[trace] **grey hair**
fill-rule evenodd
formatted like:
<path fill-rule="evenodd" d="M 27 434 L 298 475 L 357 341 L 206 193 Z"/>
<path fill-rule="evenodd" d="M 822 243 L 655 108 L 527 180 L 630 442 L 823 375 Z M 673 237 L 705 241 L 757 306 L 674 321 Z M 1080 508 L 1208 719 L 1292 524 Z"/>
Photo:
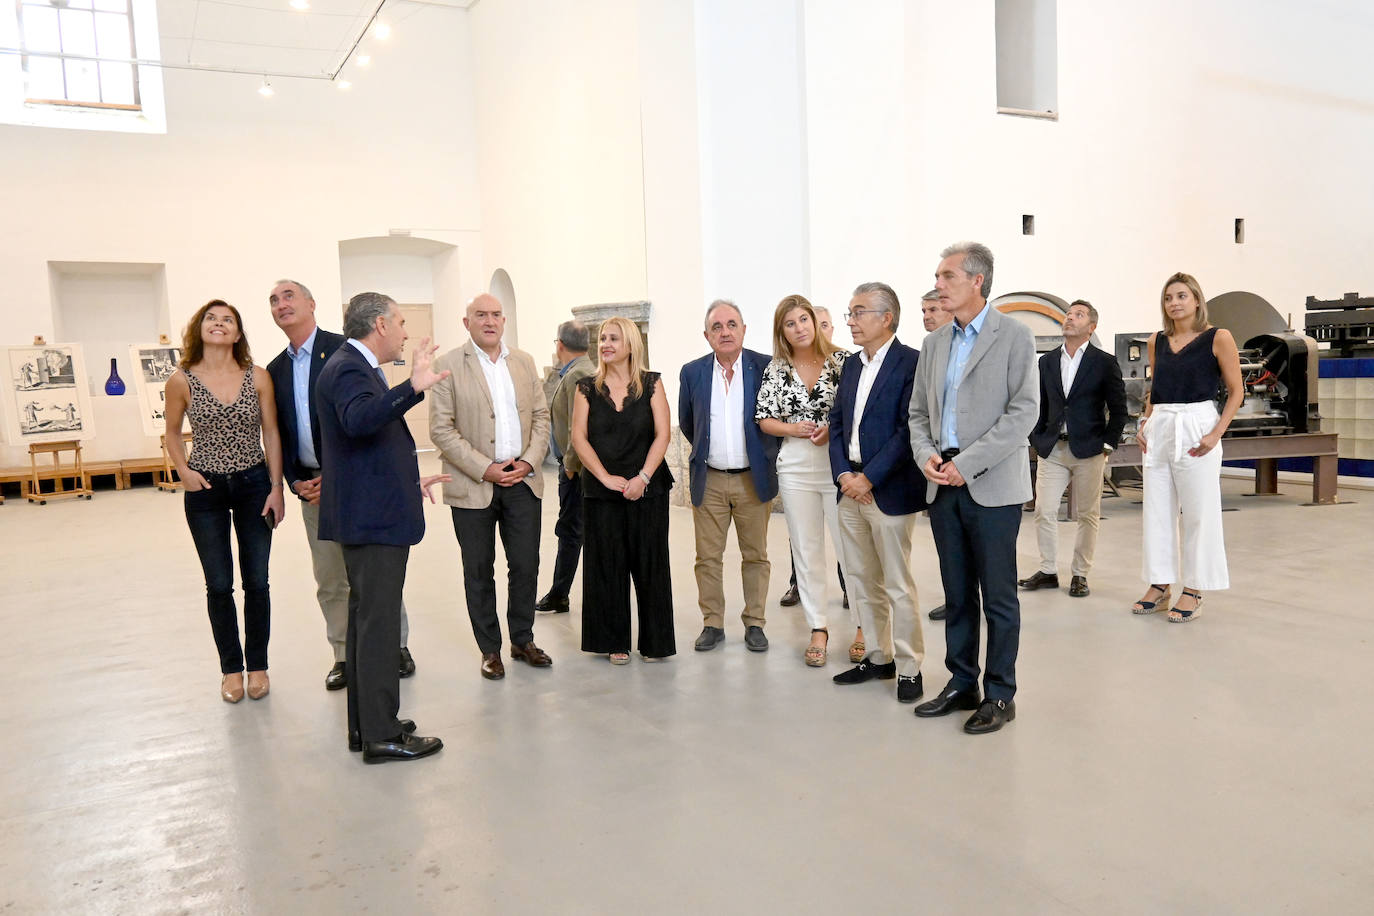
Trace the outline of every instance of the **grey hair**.
<path fill-rule="evenodd" d="M 580 353 L 589 350 L 589 331 L 585 324 L 575 319 L 566 321 L 559 325 L 557 333 L 558 340 L 567 350 Z"/>
<path fill-rule="evenodd" d="M 1088 301 L 1084 299 L 1077 299 L 1070 303 L 1069 309 L 1076 305 L 1081 305 L 1085 307 L 1093 324 L 1097 324 L 1099 320 L 1099 314 L 1096 308 Z"/>
<path fill-rule="evenodd" d="M 962 241 L 949 246 L 941 252 L 941 259 L 957 255 L 964 255 L 960 267 L 969 277 L 981 273 L 984 279 L 980 289 L 980 294 L 985 300 L 989 298 L 992 284 L 994 265 L 994 258 L 990 248 L 980 243 L 969 241 Z"/>
<path fill-rule="evenodd" d="M 931 289 L 922 296 L 922 301 L 931 301 L 938 300 L 940 297 L 939 291 L 935 289 Z"/>
<path fill-rule="evenodd" d="M 363 339 L 373 332 L 376 318 L 388 316 L 396 305 L 395 301 L 386 295 L 374 292 L 364 292 L 353 296 L 350 300 L 345 313 L 343 327 L 344 335 L 350 339 Z"/>
<path fill-rule="evenodd" d="M 724 298 L 713 300 L 707 308 L 704 319 L 704 323 L 708 326 L 711 313 L 718 308 L 725 307 L 734 310 L 739 318 L 741 324 L 745 324 L 741 309 L 732 301 Z"/>
<path fill-rule="evenodd" d="M 314 301 L 313 295 L 308 287 L 298 281 L 291 279 L 279 279 L 276 285 L 280 285 L 285 283 L 289 283 L 295 285 L 304 297 L 310 301 Z"/>
<path fill-rule="evenodd" d="M 890 312 L 892 316 L 891 330 L 895 333 L 899 327 L 901 309 L 897 294 L 889 285 L 881 282 L 867 282 L 861 284 L 854 289 L 853 296 L 874 294 L 883 307 L 876 310 Z"/>

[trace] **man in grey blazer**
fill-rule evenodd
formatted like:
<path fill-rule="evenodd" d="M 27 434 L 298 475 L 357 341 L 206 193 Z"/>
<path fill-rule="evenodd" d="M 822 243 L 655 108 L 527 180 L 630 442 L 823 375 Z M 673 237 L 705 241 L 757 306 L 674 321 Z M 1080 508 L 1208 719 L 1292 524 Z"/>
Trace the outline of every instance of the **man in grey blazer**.
<path fill-rule="evenodd" d="M 1019 642 L 1020 614 L 1016 580 L 1016 541 L 1023 505 L 1032 495 L 1026 440 L 1038 417 L 1038 383 L 1034 338 L 1029 328 L 988 305 L 993 269 L 993 253 L 980 243 L 960 242 L 944 250 L 935 276 L 941 307 L 955 319 L 928 336 L 917 368 L 909 412 L 912 452 L 926 479 L 932 533 L 938 552 L 947 610 L 946 663 L 952 678 L 936 698 L 915 708 L 917 717 L 943 716 L 959 709 L 977 709 L 963 727 L 969 734 L 993 733 L 1015 717 L 1015 665 Z M 978 661 L 980 593 L 989 636 L 981 703 Z"/>

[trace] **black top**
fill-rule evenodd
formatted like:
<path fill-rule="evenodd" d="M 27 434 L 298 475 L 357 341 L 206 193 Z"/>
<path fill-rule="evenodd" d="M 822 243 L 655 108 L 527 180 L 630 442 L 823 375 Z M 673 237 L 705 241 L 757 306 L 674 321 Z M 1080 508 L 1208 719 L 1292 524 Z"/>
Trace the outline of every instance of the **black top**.
<path fill-rule="evenodd" d="M 645 372 L 641 394 L 637 399 L 628 394 L 618 411 L 607 393 L 596 388 L 594 375 L 578 380 L 577 387 L 588 401 L 587 440 L 608 473 L 630 479 L 635 478 L 644 466 L 655 436 L 655 427 L 651 401 L 660 377 L 656 372 Z M 585 467 L 581 473 L 583 496 L 594 499 L 623 498 L 619 492 L 607 489 Z M 674 481 L 664 460 L 652 475 L 650 484 L 645 491 L 645 497 L 666 496 Z"/>
<path fill-rule="evenodd" d="M 1216 397 L 1221 383 L 1220 366 L 1213 352 L 1213 339 L 1217 328 L 1213 327 L 1201 333 L 1176 353 L 1171 350 L 1168 336 L 1161 333 L 1156 336 L 1155 361 L 1150 397 L 1151 404 L 1176 403 L 1193 403 L 1211 401 Z"/>

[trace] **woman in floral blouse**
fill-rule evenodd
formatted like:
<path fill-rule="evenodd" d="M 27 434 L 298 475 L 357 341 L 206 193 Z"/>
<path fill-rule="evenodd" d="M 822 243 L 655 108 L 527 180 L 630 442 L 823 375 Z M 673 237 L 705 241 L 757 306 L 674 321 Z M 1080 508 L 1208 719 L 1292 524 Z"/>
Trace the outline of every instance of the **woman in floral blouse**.
<path fill-rule="evenodd" d="M 796 294 L 783 299 L 776 308 L 773 322 L 774 358 L 765 371 L 757 400 L 756 418 L 763 433 L 784 437 L 777 463 L 779 487 L 792 546 L 799 595 L 812 635 L 804 656 L 807 666 L 819 667 L 825 665 L 828 642 L 824 532 L 827 528 L 842 570 L 846 561 L 840 553 L 836 493 L 828 456 L 829 419 L 846 353 L 833 345 L 819 331 L 815 310 L 806 298 Z M 856 631 L 855 645 L 863 643 L 863 632 Z"/>

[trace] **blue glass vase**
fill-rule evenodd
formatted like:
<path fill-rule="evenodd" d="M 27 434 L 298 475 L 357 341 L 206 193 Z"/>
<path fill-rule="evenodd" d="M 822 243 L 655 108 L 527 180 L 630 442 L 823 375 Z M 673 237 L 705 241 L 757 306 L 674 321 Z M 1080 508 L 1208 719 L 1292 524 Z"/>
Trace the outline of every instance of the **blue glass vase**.
<path fill-rule="evenodd" d="M 117 372 L 116 358 L 110 358 L 110 373 L 105 385 L 104 390 L 107 395 L 122 395 L 126 392 L 126 388 L 125 384 Z"/>

